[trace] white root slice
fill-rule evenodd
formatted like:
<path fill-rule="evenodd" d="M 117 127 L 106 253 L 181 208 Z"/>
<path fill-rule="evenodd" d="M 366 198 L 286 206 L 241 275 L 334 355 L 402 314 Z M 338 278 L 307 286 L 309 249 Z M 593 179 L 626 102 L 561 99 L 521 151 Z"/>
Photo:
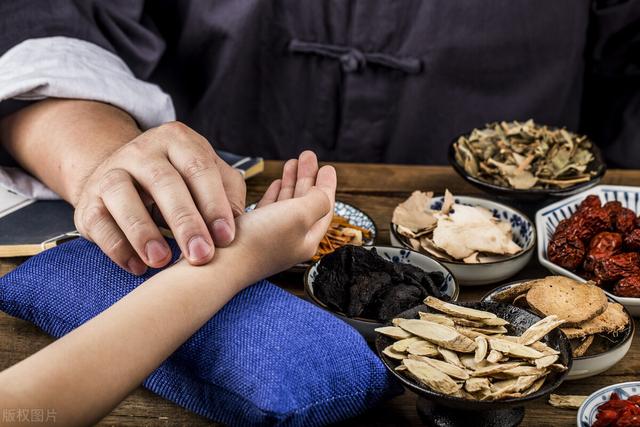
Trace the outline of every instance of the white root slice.
<path fill-rule="evenodd" d="M 521 344 L 509 341 L 503 339 L 499 339 L 489 338 L 489 344 L 490 348 L 499 351 L 504 354 L 511 356 L 528 359 L 536 359 L 540 358 L 544 356 L 544 354 L 534 349 Z"/>
<path fill-rule="evenodd" d="M 463 369 L 468 368 L 461 361 L 457 353 L 447 349 L 441 347 L 437 347 L 439 348 L 437 349 L 439 353 L 445 361 L 459 367 Z"/>
<path fill-rule="evenodd" d="M 493 319 L 498 317 L 493 313 L 460 306 L 442 301 L 429 295 L 424 301 L 424 304 L 434 309 L 453 316 L 473 320 Z"/>
<path fill-rule="evenodd" d="M 456 366 L 440 360 L 422 356 L 418 356 L 410 355 L 408 359 L 413 359 L 429 364 L 435 368 L 443 372 L 453 378 L 465 380 L 471 378 L 467 371 Z"/>
<path fill-rule="evenodd" d="M 577 409 L 581 406 L 584 401 L 588 396 L 574 395 L 563 395 L 551 394 L 549 397 L 549 404 L 553 406 L 558 408 L 571 409 Z"/>
<path fill-rule="evenodd" d="M 505 376 L 511 377 L 532 376 L 537 376 L 546 375 L 547 371 L 545 369 L 541 369 L 533 366 L 517 366 L 519 367 L 512 368 L 504 371 L 499 374 Z"/>
<path fill-rule="evenodd" d="M 491 376 L 522 365 L 524 362 L 506 362 L 508 363 L 494 364 L 489 364 L 485 366 L 480 366 L 474 371 L 472 375 L 478 377 Z"/>
<path fill-rule="evenodd" d="M 387 326 L 383 327 L 375 328 L 375 331 L 383 335 L 390 337 L 394 339 L 403 339 L 410 338 L 411 334 L 404 330 L 396 326 Z"/>
<path fill-rule="evenodd" d="M 410 374 L 428 387 L 435 391 L 448 395 L 454 394 L 460 390 L 462 386 L 457 384 L 451 377 L 429 364 L 419 361 L 411 359 L 406 359 L 402 362 L 407 368 Z"/>
<path fill-rule="evenodd" d="M 402 353 L 407 352 L 408 347 L 413 343 L 423 341 L 421 338 L 417 337 L 409 337 L 411 338 L 407 338 L 399 340 L 392 344 L 392 348 L 395 352 L 399 352 Z"/>
<path fill-rule="evenodd" d="M 419 318 L 422 320 L 429 321 L 447 326 L 454 327 L 455 325 L 454 321 L 450 317 L 440 314 L 427 313 L 423 312 L 419 312 Z"/>
<path fill-rule="evenodd" d="M 487 340 L 483 337 L 476 337 L 475 342 L 477 346 L 475 352 L 475 354 L 474 359 L 476 363 L 480 363 L 483 359 L 484 360 L 487 355 L 488 348 L 488 344 Z"/>
<path fill-rule="evenodd" d="M 408 357 L 409 356 L 404 353 L 397 352 L 393 350 L 392 345 L 390 345 L 383 350 L 382 353 L 386 355 L 387 357 L 398 360 L 402 360 Z"/>
<path fill-rule="evenodd" d="M 475 362 L 475 358 L 474 355 L 470 355 L 466 354 L 460 357 L 461 364 L 467 369 L 471 370 L 475 370 L 478 368 L 478 364 Z"/>
<path fill-rule="evenodd" d="M 474 327 L 470 328 L 472 331 L 477 332 L 488 335 L 492 335 L 503 334 L 509 331 L 503 326 L 496 326 L 494 327 L 484 327 L 480 328 L 478 327 Z"/>
<path fill-rule="evenodd" d="M 466 379 L 464 387 L 467 392 L 473 393 L 481 391 L 490 391 L 490 380 L 484 377 L 480 378 L 476 377 Z"/>
<path fill-rule="evenodd" d="M 545 368 L 550 366 L 555 363 L 559 359 L 559 355 L 547 355 L 543 357 L 535 360 L 534 362 L 537 368 Z"/>
<path fill-rule="evenodd" d="M 417 319 L 404 319 L 399 322 L 399 326 L 403 329 L 413 334 L 444 348 L 464 353 L 474 352 L 476 346 L 475 342 L 460 333 L 454 328 L 436 323 Z"/>
<path fill-rule="evenodd" d="M 526 345 L 530 345 L 538 341 L 554 329 L 566 322 L 555 315 L 550 315 L 533 324 L 520 336 L 519 343 Z"/>
<path fill-rule="evenodd" d="M 494 364 L 500 362 L 504 356 L 504 355 L 496 350 L 491 350 L 486 358 L 487 361 Z"/>
<path fill-rule="evenodd" d="M 412 343 L 408 346 L 406 351 L 411 355 L 422 356 L 434 356 L 434 357 L 439 355 L 439 353 L 436 346 L 429 342 L 423 340 L 419 340 L 419 341 Z"/>

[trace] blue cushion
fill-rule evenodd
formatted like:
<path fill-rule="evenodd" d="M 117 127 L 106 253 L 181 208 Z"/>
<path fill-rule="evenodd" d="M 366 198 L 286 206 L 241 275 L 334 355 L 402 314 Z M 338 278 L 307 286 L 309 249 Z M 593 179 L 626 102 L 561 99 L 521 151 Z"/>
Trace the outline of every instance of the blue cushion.
<path fill-rule="evenodd" d="M 266 281 L 262 281 L 242 291 L 144 381 L 144 386 L 156 393 L 203 416 L 232 425 L 320 425 L 335 422 L 359 414 L 398 392 L 398 387 L 380 361 L 357 332 L 342 321 Z M 118 268 L 93 244 L 81 238 L 35 256 L 0 280 L 0 309 L 12 315 L 31 321 L 55 338 L 64 335 L 109 307 L 157 271 L 151 271 L 142 277 L 135 277 Z"/>

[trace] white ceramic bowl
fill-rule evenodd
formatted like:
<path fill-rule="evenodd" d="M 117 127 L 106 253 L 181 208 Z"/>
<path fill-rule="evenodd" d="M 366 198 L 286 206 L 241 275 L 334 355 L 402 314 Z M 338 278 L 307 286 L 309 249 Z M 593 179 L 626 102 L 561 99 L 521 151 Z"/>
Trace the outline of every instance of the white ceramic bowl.
<path fill-rule="evenodd" d="M 624 206 L 640 214 L 640 187 L 601 185 L 588 190 L 542 208 L 536 214 L 536 223 L 538 238 L 538 259 L 541 264 L 554 273 L 572 278 L 584 283 L 585 279 L 572 272 L 549 261 L 547 254 L 547 247 L 558 223 L 562 220 L 571 216 L 575 211 L 578 205 L 589 195 L 598 195 L 603 202 L 618 201 Z M 640 298 L 614 297 L 616 300 L 625 306 L 632 316 L 640 316 Z"/>
<path fill-rule="evenodd" d="M 445 279 L 440 290 L 443 294 L 448 296 L 453 301 L 457 300 L 459 292 L 459 288 L 454 277 L 448 269 L 439 262 L 428 256 L 408 249 L 385 246 L 363 246 L 366 249 L 376 248 L 377 253 L 384 258 L 395 263 L 407 263 L 418 267 L 428 272 L 439 271 L 443 273 Z M 314 281 L 318 273 L 317 269 L 321 259 L 310 266 L 307 270 L 304 276 L 304 287 L 307 298 L 314 304 L 330 312 L 339 318 L 352 326 L 362 334 L 367 341 L 374 342 L 376 334 L 374 330 L 379 327 L 384 326 L 384 322 L 379 322 L 376 320 L 356 317 L 354 318 L 346 316 L 346 314 L 332 310 L 317 298 L 314 293 Z"/>
<path fill-rule="evenodd" d="M 617 343 L 607 350 L 601 353 L 573 358 L 573 365 L 565 380 L 576 380 L 594 376 L 606 371 L 618 363 L 628 352 L 631 346 L 635 330 L 635 324 L 634 320 L 629 312 L 625 310 L 629 318 L 629 326 L 620 334 L 616 337 Z M 494 301 L 493 296 L 502 291 L 523 282 L 517 281 L 496 288 L 485 295 L 481 301 Z M 609 300 L 614 300 L 610 296 Z"/>
<path fill-rule="evenodd" d="M 466 196 L 454 196 L 455 202 L 464 205 L 484 207 L 492 211 L 495 217 L 511 222 L 513 236 L 513 240 L 524 249 L 517 254 L 499 261 L 477 264 L 467 264 L 461 261 L 451 261 L 440 258 L 435 258 L 452 271 L 458 283 L 462 286 L 476 286 L 501 282 L 515 275 L 528 264 L 533 255 L 536 242 L 536 234 L 534 225 L 525 214 L 506 205 L 481 198 Z M 390 223 L 390 241 L 393 246 L 412 248 L 407 238 L 398 233 L 396 224 Z M 430 209 L 441 209 L 443 197 L 434 197 Z"/>
<path fill-rule="evenodd" d="M 577 415 L 577 427 L 591 427 L 596 420 L 596 416 L 598 412 L 598 407 L 609 400 L 612 393 L 616 392 L 621 399 L 626 399 L 633 395 L 640 395 L 640 382 L 636 381 L 632 382 L 628 382 L 611 385 L 600 389 L 596 391 L 586 398 L 578 410 Z"/>

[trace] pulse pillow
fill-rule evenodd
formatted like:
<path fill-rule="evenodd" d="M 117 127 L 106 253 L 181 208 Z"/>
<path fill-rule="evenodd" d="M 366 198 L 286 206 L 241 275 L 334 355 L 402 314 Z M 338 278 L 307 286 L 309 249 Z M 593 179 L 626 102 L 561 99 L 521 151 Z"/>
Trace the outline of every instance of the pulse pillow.
<path fill-rule="evenodd" d="M 210 419 L 234 426 L 260 425 L 305 426 L 333 423 L 359 414 L 402 390 L 358 333 L 344 322 L 264 280 L 242 291 L 200 329 L 143 382 L 145 387 L 161 396 Z M 121 269 L 105 256 L 95 244 L 83 239 L 78 239 L 41 253 L 0 279 L 0 309 L 9 314 L 32 322 L 49 334 L 59 338 L 106 309 L 158 271 L 150 271 L 141 277 L 134 276 Z M 175 243 L 171 242 L 175 258 L 178 253 Z M 212 279 L 212 292 L 217 283 Z"/>

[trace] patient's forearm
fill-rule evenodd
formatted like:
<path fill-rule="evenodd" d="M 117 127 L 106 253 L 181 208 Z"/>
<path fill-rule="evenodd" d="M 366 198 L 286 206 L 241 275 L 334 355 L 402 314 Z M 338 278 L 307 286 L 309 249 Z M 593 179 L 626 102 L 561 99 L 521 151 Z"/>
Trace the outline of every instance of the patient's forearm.
<path fill-rule="evenodd" d="M 0 374 L 0 408 L 49 408 L 55 410 L 59 425 L 83 425 L 93 423 L 105 415 L 142 382 L 145 378 L 238 292 L 255 278 L 232 267 L 241 264 L 238 249 L 234 246 L 219 250 L 214 261 L 206 266 L 196 267 L 181 262 L 156 275 L 97 317 L 40 351 Z"/>

